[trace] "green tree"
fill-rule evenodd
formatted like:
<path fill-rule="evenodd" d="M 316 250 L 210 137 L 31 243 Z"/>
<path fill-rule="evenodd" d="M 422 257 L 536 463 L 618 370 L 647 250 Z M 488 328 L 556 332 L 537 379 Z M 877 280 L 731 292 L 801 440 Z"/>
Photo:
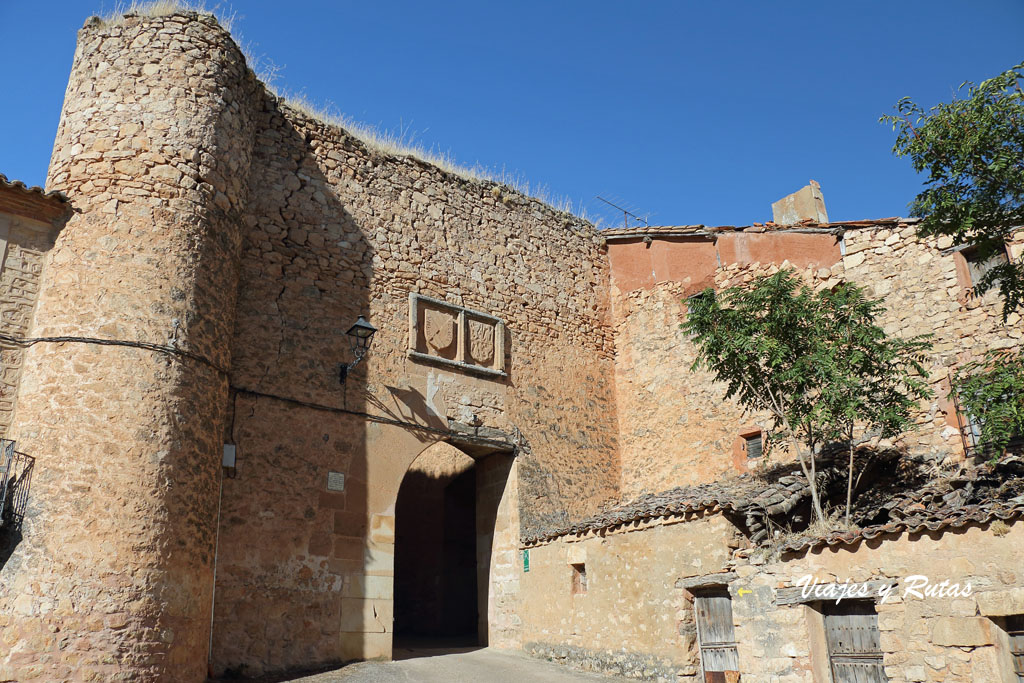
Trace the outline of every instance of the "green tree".
<path fill-rule="evenodd" d="M 956 398 L 971 422 L 971 428 L 975 431 L 976 445 L 980 453 L 987 455 L 993 460 L 1000 458 L 1013 438 L 1024 436 L 1024 351 L 989 350 L 983 358 L 961 366 L 953 376 L 951 396 Z"/>
<path fill-rule="evenodd" d="M 1021 86 L 1024 70 L 1024 62 L 981 84 L 965 83 L 959 87 L 967 95 L 925 110 L 908 98 L 901 99 L 896 106 L 897 114 L 882 116 L 880 121 L 891 123 L 897 136 L 893 151 L 897 156 L 909 157 L 916 171 L 928 173 L 924 189 L 910 205 L 912 215 L 923 218 L 917 229 L 920 236 L 946 235 L 953 238 L 953 244 L 976 247 L 978 259 L 986 260 L 1005 251 L 1012 230 L 1024 224 L 1024 93 Z M 979 295 L 998 284 L 1003 300 L 1003 316 L 1024 305 L 1024 258 L 1017 258 L 992 268 L 974 287 Z"/>
<path fill-rule="evenodd" d="M 691 370 L 706 369 L 725 385 L 727 398 L 735 397 L 746 410 L 770 414 L 772 437 L 787 441 L 810 485 L 813 513 L 818 520 L 825 519 L 817 484 L 815 455 L 827 444 L 842 440 L 850 444 L 851 470 L 847 496 L 852 489 L 854 438 L 859 430 L 877 428 L 890 437 L 912 426 L 911 412 L 916 400 L 929 394 L 921 358 L 930 345 L 925 338 L 889 339 L 875 319 L 884 310 L 879 302 L 865 297 L 863 289 L 845 283 L 832 291 L 814 292 L 791 271 L 784 270 L 772 276 L 755 279 L 749 286 L 726 289 L 717 297 L 712 289 L 688 300 L 688 315 L 681 327 L 690 335 L 698 353 Z"/>
<path fill-rule="evenodd" d="M 823 381 L 819 389 L 820 417 L 824 425 L 823 430 L 848 447 L 848 462 L 845 522 L 849 527 L 855 476 L 856 438 L 868 431 L 882 438 L 893 438 L 913 428 L 913 412 L 919 402 L 931 396 L 924 362 L 931 345 L 928 335 L 909 338 L 889 338 L 877 321 L 885 310 L 881 301 L 869 298 L 863 288 L 850 284 L 820 294 L 822 322 L 820 333 L 823 338 L 815 360 L 824 368 Z"/>

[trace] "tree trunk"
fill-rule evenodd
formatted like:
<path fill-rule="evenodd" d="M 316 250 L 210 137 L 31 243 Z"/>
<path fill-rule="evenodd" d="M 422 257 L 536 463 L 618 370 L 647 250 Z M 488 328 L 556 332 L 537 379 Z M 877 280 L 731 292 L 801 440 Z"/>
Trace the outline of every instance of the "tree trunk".
<path fill-rule="evenodd" d="M 850 434 L 849 444 L 848 486 L 847 490 L 845 524 L 848 531 L 850 527 L 850 518 L 852 497 L 853 479 L 854 451 L 854 446 L 852 436 Z"/>
<path fill-rule="evenodd" d="M 795 438 L 790 438 L 791 446 L 796 452 L 800 466 L 808 482 L 811 494 L 813 512 L 816 519 L 821 520 L 825 519 L 821 506 L 816 479 L 815 464 L 813 458 L 813 451 L 810 455 L 810 469 L 805 459 L 804 454 Z"/>

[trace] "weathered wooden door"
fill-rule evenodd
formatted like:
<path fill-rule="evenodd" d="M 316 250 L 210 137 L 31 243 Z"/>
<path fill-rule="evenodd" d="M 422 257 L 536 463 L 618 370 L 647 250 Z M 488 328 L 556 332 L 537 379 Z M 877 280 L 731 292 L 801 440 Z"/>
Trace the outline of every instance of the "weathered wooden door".
<path fill-rule="evenodd" d="M 1006 624 L 1006 629 L 1009 636 L 1011 653 L 1013 659 L 1014 669 L 1019 683 L 1024 683 L 1024 616 L 1007 617 Z"/>
<path fill-rule="evenodd" d="M 731 599 L 725 591 L 695 596 L 695 610 L 702 665 L 706 681 L 710 682 L 738 680 L 738 676 L 726 677 L 725 672 L 737 672 L 739 667 L 731 607 Z"/>
<path fill-rule="evenodd" d="M 838 605 L 830 605 L 824 616 L 825 631 L 834 683 L 884 683 L 887 679 L 884 673 L 877 614 L 871 602 L 843 602 Z"/>

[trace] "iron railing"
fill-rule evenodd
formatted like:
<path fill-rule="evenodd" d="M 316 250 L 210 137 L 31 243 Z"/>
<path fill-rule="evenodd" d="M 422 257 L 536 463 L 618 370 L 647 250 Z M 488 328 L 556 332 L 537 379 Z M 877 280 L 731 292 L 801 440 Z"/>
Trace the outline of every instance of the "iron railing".
<path fill-rule="evenodd" d="M 0 528 L 20 528 L 24 517 L 35 458 L 16 451 L 16 442 L 6 439 L 0 439 Z"/>

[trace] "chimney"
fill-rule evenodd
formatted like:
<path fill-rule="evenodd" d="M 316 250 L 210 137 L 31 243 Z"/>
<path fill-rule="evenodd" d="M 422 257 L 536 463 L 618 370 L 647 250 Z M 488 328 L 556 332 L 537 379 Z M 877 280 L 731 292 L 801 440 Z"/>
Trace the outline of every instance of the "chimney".
<path fill-rule="evenodd" d="M 811 179 L 808 185 L 772 204 L 773 218 L 774 223 L 781 225 L 792 225 L 807 221 L 818 223 L 827 223 L 828 221 L 823 195 L 817 182 Z"/>

